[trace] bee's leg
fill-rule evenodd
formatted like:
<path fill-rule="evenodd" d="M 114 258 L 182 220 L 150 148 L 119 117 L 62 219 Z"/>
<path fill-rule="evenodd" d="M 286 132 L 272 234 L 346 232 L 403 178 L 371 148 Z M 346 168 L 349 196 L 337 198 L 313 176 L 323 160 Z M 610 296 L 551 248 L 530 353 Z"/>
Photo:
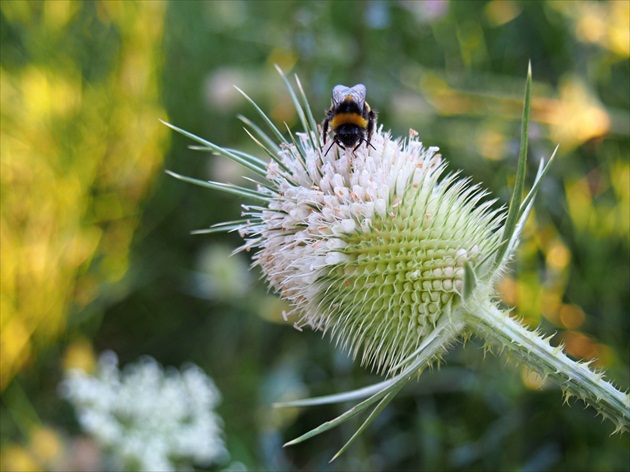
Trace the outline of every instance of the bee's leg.
<path fill-rule="evenodd" d="M 377 149 L 371 144 L 371 133 L 368 133 L 367 138 L 361 138 L 361 139 L 354 149 L 355 150 L 360 146 L 362 142 L 365 142 L 366 144 L 366 149 L 369 145 L 369 147 L 373 147 L 371 148 L 375 150 Z"/>
<path fill-rule="evenodd" d="M 326 151 L 324 155 L 327 155 L 330 150 L 335 143 L 334 139 L 333 141 Z"/>
<path fill-rule="evenodd" d="M 320 149 L 325 145 L 328 132 L 329 124 L 329 120 L 327 117 L 322 124 L 322 146 Z"/>
<path fill-rule="evenodd" d="M 368 118 L 367 134 L 366 145 L 371 147 L 375 150 L 374 146 L 371 143 L 371 138 L 374 131 L 375 124 L 376 120 L 376 113 L 372 110 L 370 110 L 368 115 L 369 119 Z"/>

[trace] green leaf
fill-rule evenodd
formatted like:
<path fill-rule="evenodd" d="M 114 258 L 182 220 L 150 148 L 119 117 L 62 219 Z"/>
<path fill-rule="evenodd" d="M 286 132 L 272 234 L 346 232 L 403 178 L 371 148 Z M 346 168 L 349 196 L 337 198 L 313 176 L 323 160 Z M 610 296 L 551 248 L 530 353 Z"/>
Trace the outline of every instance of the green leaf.
<path fill-rule="evenodd" d="M 388 394 L 383 391 L 381 391 L 353 407 L 341 415 L 334 419 L 326 422 L 306 433 L 284 444 L 284 447 L 297 444 L 331 429 L 358 415 L 382 397 Z"/>
<path fill-rule="evenodd" d="M 266 171 L 265 164 L 257 158 L 246 153 L 240 152 L 237 153 L 225 148 L 219 146 L 184 130 L 164 121 L 159 120 L 165 125 L 177 132 L 203 145 L 205 151 L 206 150 L 216 152 L 229 158 L 249 169 L 266 178 Z"/>
<path fill-rule="evenodd" d="M 521 202 L 524 189 L 527 160 L 528 134 L 530 115 L 531 93 L 532 83 L 531 62 L 528 68 L 522 118 L 521 139 L 517 171 L 513 193 L 511 198 L 500 247 L 496 253 L 495 260 L 493 265 L 495 269 L 500 266 L 508 249 L 508 244 L 511 239 L 518 221 L 521 206 Z"/>
<path fill-rule="evenodd" d="M 281 150 L 279 146 L 258 126 L 253 122 L 246 117 L 242 115 L 238 115 L 237 118 L 245 124 L 255 132 L 255 133 L 265 145 L 267 149 L 268 147 L 275 154 L 279 153 Z"/>
<path fill-rule="evenodd" d="M 393 399 L 406 383 L 401 382 L 396 384 L 396 388 L 391 391 L 383 398 L 353 435 L 335 455 L 330 461 L 331 463 L 342 454 L 374 420 L 378 415 Z"/>
<path fill-rule="evenodd" d="M 318 145 L 313 140 L 313 136 L 317 131 L 317 126 L 313 126 L 314 122 L 309 106 L 309 116 L 307 117 L 300 101 L 296 95 L 288 79 L 279 66 L 275 65 L 276 69 L 285 83 L 293 102 L 303 128 L 307 135 L 313 149 L 318 149 Z M 308 106 L 308 102 L 305 98 L 305 102 Z"/>
<path fill-rule="evenodd" d="M 297 406 L 329 403 L 340 398 L 344 395 L 348 398 L 367 392 L 377 390 L 371 396 L 336 418 L 324 423 L 308 432 L 288 442 L 284 446 L 294 445 L 331 429 L 360 414 L 375 403 L 379 402 L 375 409 L 346 445 L 335 457 L 342 453 L 346 448 L 373 420 L 376 416 L 407 383 L 422 369 L 427 366 L 429 362 L 435 355 L 446 347 L 451 339 L 455 339 L 459 333 L 457 327 L 451 326 L 452 320 L 448 319 L 434 330 L 435 334 L 423 342 L 416 358 L 398 375 L 389 381 L 383 382 L 367 388 L 332 396 L 316 398 L 280 404 L 280 406 Z M 453 330 L 445 330 L 447 323 Z"/>
<path fill-rule="evenodd" d="M 467 261 L 464 265 L 464 271 L 463 292 L 462 296 L 464 300 L 468 300 L 478 283 L 478 279 L 470 261 Z"/>
<path fill-rule="evenodd" d="M 306 111 L 309 127 L 308 129 L 316 134 L 318 133 L 318 125 L 314 118 L 311 110 L 310 105 L 303 88 L 299 79 L 297 75 L 295 75 L 295 80 L 298 86 L 301 96 L 304 107 Z"/>
<path fill-rule="evenodd" d="M 236 90 L 244 96 L 257 111 L 261 117 L 273 132 L 277 139 L 281 142 L 288 145 L 288 142 L 273 123 L 271 120 L 260 107 L 256 104 L 254 100 L 247 95 L 243 90 L 236 86 L 234 86 Z"/>
<path fill-rule="evenodd" d="M 522 234 L 524 227 L 533 207 L 534 199 L 542 181 L 548 172 L 550 166 L 556 155 L 558 149 L 558 145 L 546 165 L 545 164 L 543 159 L 541 159 L 534 184 L 524 199 L 519 210 L 519 219 L 511 238 L 508 244 L 508 248 L 503 257 L 502 264 L 506 263 L 507 260 L 515 249 L 518 243 L 521 234 Z"/>
<path fill-rule="evenodd" d="M 225 193 L 233 194 L 242 197 L 255 199 L 267 202 L 269 201 L 270 197 L 269 195 L 246 188 L 230 184 L 220 183 L 222 182 L 205 181 L 181 175 L 168 170 L 164 171 L 169 175 L 183 181 L 207 188 L 221 191 Z"/>
<path fill-rule="evenodd" d="M 209 234 L 223 232 L 229 232 L 236 231 L 240 229 L 248 224 L 250 220 L 245 219 L 241 220 L 237 220 L 229 222 L 225 222 L 213 225 L 209 228 L 207 228 L 191 231 L 191 234 L 197 235 L 202 234 Z"/>
<path fill-rule="evenodd" d="M 388 387 L 397 380 L 399 376 L 394 377 L 394 378 L 365 387 L 351 391 L 317 397 L 286 402 L 274 403 L 274 407 L 282 408 L 312 406 L 328 404 L 341 403 L 356 400 L 370 396 Z"/>
<path fill-rule="evenodd" d="M 547 174 L 551 165 L 554 160 L 558 150 L 559 144 L 554 150 L 547 164 L 542 167 L 544 163 L 541 159 L 541 164 L 538 172 L 536 178 L 532 187 L 523 201 L 519 213 L 519 219 L 523 213 L 529 205 L 536 195 L 542 181 Z"/>

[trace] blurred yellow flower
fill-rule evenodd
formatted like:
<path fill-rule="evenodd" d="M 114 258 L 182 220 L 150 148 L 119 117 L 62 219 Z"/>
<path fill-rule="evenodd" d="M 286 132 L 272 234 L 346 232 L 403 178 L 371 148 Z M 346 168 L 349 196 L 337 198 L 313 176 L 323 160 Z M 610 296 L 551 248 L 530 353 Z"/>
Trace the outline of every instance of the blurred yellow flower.
<path fill-rule="evenodd" d="M 608 133 L 611 125 L 611 120 L 607 112 L 588 87 L 577 76 L 569 75 L 561 81 L 558 99 L 542 99 L 536 101 L 537 117 L 550 125 L 550 139 L 554 142 L 558 142 L 565 153 L 569 150 L 591 139 L 604 136 Z"/>
<path fill-rule="evenodd" d="M 63 363 L 63 369 L 68 370 L 77 369 L 87 373 L 92 373 L 96 364 L 96 357 L 91 343 L 86 339 L 79 339 L 68 346 L 65 353 Z"/>
<path fill-rule="evenodd" d="M 0 454 L 0 470 L 8 472 L 32 472 L 43 470 L 42 466 L 33 456 L 28 450 L 20 446 L 14 445 L 8 445 L 3 448 Z"/>
<path fill-rule="evenodd" d="M 95 6 L 99 20 L 90 19 L 93 24 L 118 30 L 117 44 L 108 44 L 114 55 L 94 58 L 103 62 L 98 80 L 86 79 L 84 54 L 93 54 L 84 43 L 94 32 L 71 26 L 93 14 L 90 6 L 74 2 L 35 3 L 25 2 L 1 2 L 2 12 L 15 30 L 30 38 L 14 54 L 21 54 L 25 66 L 15 66 L 9 61 L 4 62 L 1 77 L 2 158 L 1 165 L 2 207 L 0 214 L 2 246 L 0 365 L 0 390 L 4 389 L 13 377 L 35 352 L 56 338 L 63 331 L 71 304 L 80 309 L 99 295 L 99 285 L 119 282 L 127 270 L 130 243 L 138 222 L 138 206 L 162 162 L 166 133 L 157 120 L 166 116 L 159 102 L 158 78 L 162 52 L 160 47 L 165 3 L 153 2 L 119 5 L 105 1 Z M 54 47 L 61 40 L 65 45 L 74 41 L 78 48 Z"/>

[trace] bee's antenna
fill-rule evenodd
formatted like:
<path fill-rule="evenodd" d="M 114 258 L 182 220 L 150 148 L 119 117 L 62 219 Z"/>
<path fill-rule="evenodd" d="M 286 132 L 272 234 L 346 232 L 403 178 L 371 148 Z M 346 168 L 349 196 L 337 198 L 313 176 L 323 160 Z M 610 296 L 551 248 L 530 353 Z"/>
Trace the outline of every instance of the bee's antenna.
<path fill-rule="evenodd" d="M 324 156 L 326 156 L 332 147 L 336 142 L 334 139 L 333 141 L 328 148 L 324 154 Z"/>

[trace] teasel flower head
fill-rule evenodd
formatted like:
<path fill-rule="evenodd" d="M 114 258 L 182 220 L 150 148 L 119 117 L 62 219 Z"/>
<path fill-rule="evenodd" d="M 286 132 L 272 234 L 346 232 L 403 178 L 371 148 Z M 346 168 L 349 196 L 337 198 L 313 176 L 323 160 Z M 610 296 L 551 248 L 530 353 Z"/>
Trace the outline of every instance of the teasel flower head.
<path fill-rule="evenodd" d="M 500 235 L 497 231 L 503 219 L 503 213 L 492 208 L 492 200 L 483 200 L 486 193 L 453 174 L 445 176 L 446 166 L 435 148 L 427 148 L 415 137 L 396 141 L 379 129 L 372 138 L 372 147 L 363 146 L 355 152 L 338 149 L 326 155 L 304 135 L 299 136 L 303 159 L 294 145 L 280 151 L 281 162 L 269 164 L 266 177 L 273 184 L 268 206 L 249 210 L 250 222 L 240 230 L 247 241 L 246 246 L 256 248 L 255 263 L 260 266 L 271 287 L 294 306 L 289 317 L 297 319 L 296 325 L 323 331 L 365 364 L 389 375 L 400 369 L 402 361 L 412 354 L 439 324 L 447 319 L 455 330 L 458 305 L 463 288 L 464 264 L 482 264 L 497 249 Z"/>
<path fill-rule="evenodd" d="M 526 146 L 531 80 L 528 76 L 521 150 L 515 188 L 508 211 L 501 207 L 483 189 L 448 169 L 437 148 L 424 145 L 413 130 L 407 139 L 394 139 L 380 127 L 373 134 L 370 145 L 360 145 L 355 151 L 334 146 L 329 151 L 322 149 L 321 134 L 298 80 L 299 96 L 282 73 L 305 131 L 285 138 L 266 115 L 243 91 L 271 131 L 271 137 L 248 119 L 243 119 L 250 135 L 269 158 L 268 163 L 255 156 L 218 146 L 173 126 L 169 126 L 201 144 L 197 149 L 219 153 L 240 163 L 259 175 L 255 190 L 224 183 L 201 181 L 171 173 L 176 178 L 257 201 L 243 206 L 243 219 L 215 226 L 202 232 L 238 231 L 245 241 L 241 249 L 253 252 L 254 265 L 260 267 L 270 287 L 292 305 L 288 316 L 299 330 L 305 327 L 321 331 L 363 364 L 389 377 L 387 381 L 367 389 L 284 405 L 295 406 L 355 399 L 370 395 L 359 410 L 353 410 L 289 443 L 299 442 L 334 426 L 374 403 L 379 412 L 409 380 L 438 359 L 453 342 L 472 333 L 482 336 L 492 345 L 505 350 L 542 375 L 554 377 L 566 391 L 593 404 L 621 430 L 628 428 L 628 395 L 617 391 L 607 406 L 598 407 L 600 390 L 591 388 L 597 375 L 584 364 L 574 363 L 536 333 L 527 330 L 496 306 L 494 287 L 506 270 L 541 180 L 550 166 L 542 163 L 530 192 L 521 200 L 524 187 Z M 586 378 L 583 385 L 576 386 L 576 375 Z M 359 431 L 375 417 L 373 413 Z"/>

